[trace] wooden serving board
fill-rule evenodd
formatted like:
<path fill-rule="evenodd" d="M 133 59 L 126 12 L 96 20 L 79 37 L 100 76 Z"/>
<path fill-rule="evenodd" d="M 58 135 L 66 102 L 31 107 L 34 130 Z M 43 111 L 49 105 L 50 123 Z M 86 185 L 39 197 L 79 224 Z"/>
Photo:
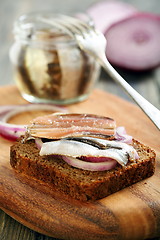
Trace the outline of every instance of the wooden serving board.
<path fill-rule="evenodd" d="M 138 107 L 117 97 L 96 89 L 87 101 L 68 106 L 69 111 L 83 113 L 81 112 L 101 114 L 112 117 L 117 120 L 117 125 L 122 125 L 126 127 L 128 133 L 132 135 L 137 139 L 153 148 L 157 154 L 155 175 L 134 185 L 93 203 L 84 203 L 69 198 L 52 189 L 47 185 L 34 179 L 29 178 L 22 174 L 16 173 L 10 166 L 9 160 L 10 142 L 1 138 L 0 141 L 0 207 L 9 215 L 28 227 L 41 233 L 61 239 L 81 240 L 85 239 L 92 240 L 109 239 L 107 240 L 118 239 L 145 239 L 160 236 L 160 133 L 156 128 Z M 13 104 L 23 104 L 26 102 L 21 97 L 16 87 L 12 86 L 0 88 L 0 105 Z M 15 117 L 12 121 L 18 123 L 25 124 L 35 115 L 31 112 Z"/>

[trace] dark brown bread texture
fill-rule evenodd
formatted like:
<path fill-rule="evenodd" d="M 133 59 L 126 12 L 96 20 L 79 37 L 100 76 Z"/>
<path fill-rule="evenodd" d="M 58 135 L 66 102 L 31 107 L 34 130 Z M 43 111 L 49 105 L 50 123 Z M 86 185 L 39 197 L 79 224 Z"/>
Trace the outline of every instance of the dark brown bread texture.
<path fill-rule="evenodd" d="M 59 158 L 53 158 L 53 156 L 40 156 L 38 148 L 35 144 L 34 140 L 30 140 L 25 143 L 18 142 L 11 147 L 10 158 L 10 162 L 12 167 L 18 171 L 42 181 L 48 183 L 52 186 L 53 184 L 60 191 L 69 195 L 73 198 L 78 199 L 82 201 L 95 200 L 100 199 L 120 190 L 146 178 L 150 177 L 154 174 L 155 166 L 155 152 L 148 147 L 137 141 L 133 139 L 133 144 L 138 153 L 140 157 L 136 162 L 128 162 L 127 166 L 123 167 L 118 164 L 114 169 L 107 171 L 91 171 L 83 170 L 73 167 L 69 165 Z"/>

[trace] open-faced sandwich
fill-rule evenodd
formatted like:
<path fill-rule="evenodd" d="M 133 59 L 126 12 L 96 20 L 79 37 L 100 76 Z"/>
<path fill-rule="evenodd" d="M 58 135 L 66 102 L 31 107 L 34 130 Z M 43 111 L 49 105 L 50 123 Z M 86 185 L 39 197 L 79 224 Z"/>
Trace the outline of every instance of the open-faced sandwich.
<path fill-rule="evenodd" d="M 28 127 L 25 136 L 11 147 L 10 162 L 13 168 L 30 176 L 50 184 L 56 186 L 58 190 L 69 195 L 74 198 L 84 201 L 91 200 L 96 200 L 102 198 L 153 175 L 155 168 L 155 152 L 148 147 L 129 136 L 126 132 L 124 127 L 117 127 L 115 120 L 107 117 L 88 114 L 55 113 L 57 114 L 42 116 L 34 119 Z"/>

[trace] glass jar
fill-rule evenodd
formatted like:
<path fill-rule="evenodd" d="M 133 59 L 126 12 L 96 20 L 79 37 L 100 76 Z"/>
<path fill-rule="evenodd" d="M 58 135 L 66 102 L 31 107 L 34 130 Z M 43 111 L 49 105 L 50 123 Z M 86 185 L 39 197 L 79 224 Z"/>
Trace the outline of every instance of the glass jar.
<path fill-rule="evenodd" d="M 51 24 L 41 21 L 42 17 L 53 21 L 59 16 L 51 13 L 32 13 L 22 16 L 15 22 L 14 29 L 15 41 L 10 50 L 10 58 L 13 65 L 14 66 L 15 80 L 23 98 L 32 103 L 46 103 L 67 104 L 81 101 L 87 98 L 91 92 L 99 75 L 100 69 L 99 63 L 91 56 L 80 49 L 74 39 L 63 31 L 56 28 Z M 91 23 L 87 20 L 89 25 Z"/>

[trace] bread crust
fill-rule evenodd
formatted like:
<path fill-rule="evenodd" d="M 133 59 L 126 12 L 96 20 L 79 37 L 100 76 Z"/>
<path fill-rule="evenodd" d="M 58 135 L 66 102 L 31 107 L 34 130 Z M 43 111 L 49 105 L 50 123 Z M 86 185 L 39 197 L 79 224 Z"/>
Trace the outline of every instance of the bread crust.
<path fill-rule="evenodd" d="M 20 173 L 23 173 L 29 176 L 37 179 L 56 187 L 60 191 L 74 198 L 82 201 L 86 201 L 90 200 L 94 201 L 105 197 L 120 190 L 140 181 L 153 175 L 155 170 L 155 159 L 156 155 L 154 151 L 147 146 L 141 143 L 136 140 L 133 140 L 133 145 L 139 154 L 140 158 L 134 162 L 130 160 L 127 165 L 123 167 L 118 164 L 114 169 L 105 171 L 91 171 L 79 169 L 71 166 L 66 163 L 58 157 L 54 158 L 51 156 L 39 156 L 39 150 L 35 144 L 34 140 L 30 140 L 24 143 L 20 141 L 11 146 L 10 153 L 10 163 L 12 167 Z"/>

